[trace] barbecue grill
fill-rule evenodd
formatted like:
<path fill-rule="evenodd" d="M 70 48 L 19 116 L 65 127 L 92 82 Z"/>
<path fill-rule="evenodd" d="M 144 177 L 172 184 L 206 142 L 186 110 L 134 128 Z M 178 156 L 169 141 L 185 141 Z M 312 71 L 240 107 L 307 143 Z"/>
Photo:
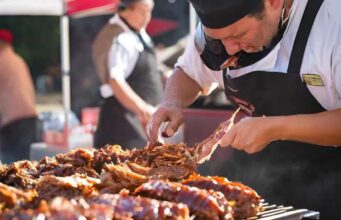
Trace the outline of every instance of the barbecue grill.
<path fill-rule="evenodd" d="M 248 220 L 319 220 L 320 218 L 320 213 L 315 211 L 311 211 L 306 209 L 296 209 L 291 206 L 274 205 L 270 205 L 267 203 L 262 203 L 262 211 L 257 214 L 257 216 L 252 217 L 245 219 Z"/>

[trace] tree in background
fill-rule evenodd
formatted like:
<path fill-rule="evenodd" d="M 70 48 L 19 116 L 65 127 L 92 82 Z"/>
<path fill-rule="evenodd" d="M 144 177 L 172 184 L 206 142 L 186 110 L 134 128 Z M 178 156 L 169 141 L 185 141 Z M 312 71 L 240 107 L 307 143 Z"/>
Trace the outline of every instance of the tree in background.
<path fill-rule="evenodd" d="M 59 17 L 45 16 L 0 16 L 0 28 L 8 28 L 13 32 L 14 38 L 14 45 L 15 49 L 27 62 L 32 73 L 33 80 L 35 81 L 39 75 L 47 74 L 52 66 L 60 66 L 60 40 Z"/>

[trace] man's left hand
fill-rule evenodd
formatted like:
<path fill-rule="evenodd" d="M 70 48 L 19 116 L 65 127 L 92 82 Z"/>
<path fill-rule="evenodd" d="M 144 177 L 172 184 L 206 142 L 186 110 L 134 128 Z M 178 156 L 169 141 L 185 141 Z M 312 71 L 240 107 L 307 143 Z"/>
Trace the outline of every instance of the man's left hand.
<path fill-rule="evenodd" d="M 225 134 L 220 143 L 222 147 L 232 146 L 234 148 L 239 150 L 243 150 L 250 154 L 256 153 L 262 150 L 271 142 L 278 139 L 279 130 L 280 126 L 278 126 L 277 120 L 273 117 L 254 117 L 248 118 L 243 119 L 232 127 L 230 131 Z"/>

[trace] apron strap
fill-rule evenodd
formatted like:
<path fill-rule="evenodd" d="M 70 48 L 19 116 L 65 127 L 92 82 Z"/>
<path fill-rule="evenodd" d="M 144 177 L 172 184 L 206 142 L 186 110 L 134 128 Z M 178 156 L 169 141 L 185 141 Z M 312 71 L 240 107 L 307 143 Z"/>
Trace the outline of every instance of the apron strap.
<path fill-rule="evenodd" d="M 309 37 L 311 30 L 317 14 L 324 0 L 308 0 L 308 2 L 303 15 L 297 34 L 294 43 L 288 67 L 288 73 L 300 73 L 301 68 L 304 56 L 304 54 Z"/>

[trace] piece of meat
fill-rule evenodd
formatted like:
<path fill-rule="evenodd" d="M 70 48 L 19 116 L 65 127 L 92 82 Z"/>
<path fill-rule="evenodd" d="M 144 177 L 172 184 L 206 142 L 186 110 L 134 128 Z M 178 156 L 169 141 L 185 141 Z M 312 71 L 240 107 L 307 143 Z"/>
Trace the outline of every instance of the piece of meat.
<path fill-rule="evenodd" d="M 11 186 L 21 189 L 32 189 L 36 186 L 37 180 L 39 176 L 38 172 L 36 168 L 36 162 L 32 161 L 22 160 L 24 161 L 20 161 L 12 163 L 8 165 L 2 165 L 0 171 L 0 182 L 5 184 Z"/>
<path fill-rule="evenodd" d="M 134 194 L 147 197 L 179 203 L 184 203 L 189 207 L 191 214 L 194 214 L 199 219 L 210 219 L 214 220 L 225 219 L 233 219 L 230 209 L 222 193 L 218 192 L 211 192 L 194 187 L 190 187 L 179 183 L 156 180 L 152 180 L 142 185 L 135 190 Z"/>
<path fill-rule="evenodd" d="M 85 174 L 91 177 L 97 178 L 100 175 L 91 167 L 92 163 L 94 150 L 77 149 L 65 154 L 58 154 L 55 158 L 50 158 L 46 157 L 41 160 L 37 166 L 37 168 L 39 171 L 39 175 L 43 176 L 46 175 L 52 175 L 64 177 L 66 176 L 70 176 L 76 173 Z"/>
<path fill-rule="evenodd" d="M 68 199 L 61 197 L 57 197 L 48 202 L 42 200 L 39 205 L 36 209 L 23 209 L 23 208 L 8 210 L 0 214 L 0 219 L 3 220 L 14 220 L 12 219 L 21 220 L 44 219 L 47 220 L 72 220 L 87 219 L 82 214 L 84 208 L 78 202 L 74 200 L 69 201 Z"/>
<path fill-rule="evenodd" d="M 92 163 L 94 150 L 88 150 L 80 148 L 79 148 L 64 154 L 59 154 L 55 156 L 55 159 L 60 163 L 65 164 L 67 163 L 72 164 L 76 167 L 86 167 L 84 166 L 90 167 Z"/>
<path fill-rule="evenodd" d="M 117 145 L 107 145 L 106 147 L 96 150 L 94 153 L 92 164 L 91 166 L 99 173 L 101 173 L 102 169 L 105 164 L 111 164 L 109 163 L 118 164 L 124 162 L 131 158 L 131 151 L 127 150 L 122 150 L 121 146 Z"/>
<path fill-rule="evenodd" d="M 9 208 L 13 208 L 28 203 L 32 201 L 37 197 L 37 193 L 33 190 L 25 190 L 25 191 L 0 183 L 0 214 L 2 209 Z"/>
<path fill-rule="evenodd" d="M 226 178 L 218 177 L 205 177 L 196 175 L 192 175 L 189 179 L 182 181 L 183 184 L 190 186 L 197 187 L 202 189 L 218 191 L 223 193 L 226 198 L 233 209 L 235 218 L 245 218 L 250 217 L 256 215 L 260 208 L 261 197 L 251 188 L 242 184 L 242 183 L 228 181 Z"/>
<path fill-rule="evenodd" d="M 62 177 L 50 176 L 48 175 L 41 178 L 37 185 L 37 190 L 40 200 L 45 200 L 49 201 L 55 197 L 61 196 L 69 199 L 81 196 L 85 198 L 98 194 L 96 186 L 100 183 L 99 179 L 91 178 L 84 175 L 80 175 L 76 174 L 76 175 L 66 177 Z"/>
<path fill-rule="evenodd" d="M 196 172 L 197 166 L 195 159 L 193 155 L 193 150 L 184 144 L 171 145 L 171 144 L 162 145 L 153 147 L 147 147 L 133 151 L 131 159 L 128 161 L 137 164 L 141 166 L 151 168 L 149 175 L 151 176 L 153 175 L 158 176 L 162 179 L 180 180 Z"/>
<path fill-rule="evenodd" d="M 100 189 L 101 193 L 117 193 L 123 189 L 134 190 L 135 188 L 148 181 L 148 177 L 144 175 L 139 174 L 133 171 L 127 166 L 123 164 L 118 165 L 108 164 L 110 165 L 105 165 L 105 166 L 101 175 L 101 184 L 99 184 L 98 188 Z"/>
<path fill-rule="evenodd" d="M 183 204 L 174 203 L 165 201 L 160 201 L 152 199 L 147 198 L 137 197 L 130 196 L 125 193 L 111 195 L 113 194 L 104 194 L 99 196 L 99 197 L 89 201 L 91 211 L 93 207 L 102 207 L 103 208 L 108 206 L 112 209 L 113 219 L 131 219 L 138 220 L 142 219 L 155 220 L 160 220 L 164 219 L 171 220 L 185 220 L 189 219 L 189 211 L 187 206 Z"/>

